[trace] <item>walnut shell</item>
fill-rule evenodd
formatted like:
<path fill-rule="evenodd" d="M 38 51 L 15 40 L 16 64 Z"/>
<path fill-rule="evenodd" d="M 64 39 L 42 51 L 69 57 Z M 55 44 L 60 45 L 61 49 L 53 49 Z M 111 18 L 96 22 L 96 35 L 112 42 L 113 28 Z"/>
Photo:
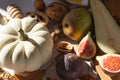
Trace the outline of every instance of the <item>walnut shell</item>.
<path fill-rule="evenodd" d="M 53 2 L 46 8 L 45 12 L 48 17 L 52 20 L 57 22 L 62 21 L 62 20 L 67 13 L 69 12 L 69 8 L 65 3 L 61 2 Z"/>
<path fill-rule="evenodd" d="M 39 11 L 44 9 L 45 8 L 45 4 L 43 0 L 34 0 L 34 8 Z"/>
<path fill-rule="evenodd" d="M 57 43 L 56 47 L 58 51 L 64 54 L 64 53 L 67 54 L 65 53 L 69 53 L 73 52 L 73 48 L 72 44 L 66 41 L 61 41 Z"/>
<path fill-rule="evenodd" d="M 36 12 L 31 12 L 27 13 L 28 16 L 35 17 L 38 19 L 38 22 L 42 22 L 47 25 L 47 24 L 49 21 L 49 20 L 48 16 L 44 13 L 40 11 L 34 11 Z"/>

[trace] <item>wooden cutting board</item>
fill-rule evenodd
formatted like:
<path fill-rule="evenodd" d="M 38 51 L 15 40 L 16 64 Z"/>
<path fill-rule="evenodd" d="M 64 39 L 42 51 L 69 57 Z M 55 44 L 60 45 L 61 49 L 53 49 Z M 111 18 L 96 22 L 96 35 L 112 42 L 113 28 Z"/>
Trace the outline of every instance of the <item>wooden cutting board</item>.
<path fill-rule="evenodd" d="M 111 77 L 104 73 L 100 66 L 98 65 L 96 65 L 96 70 L 98 73 L 101 79 L 102 80 L 120 80 L 120 76 L 115 77 Z"/>

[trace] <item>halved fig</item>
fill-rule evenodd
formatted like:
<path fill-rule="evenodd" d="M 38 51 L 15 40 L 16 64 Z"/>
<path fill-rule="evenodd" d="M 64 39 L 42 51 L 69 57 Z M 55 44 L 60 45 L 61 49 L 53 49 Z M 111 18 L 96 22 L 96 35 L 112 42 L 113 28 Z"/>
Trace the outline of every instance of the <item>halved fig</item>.
<path fill-rule="evenodd" d="M 78 56 L 85 59 L 91 59 L 93 56 L 94 58 L 94 56 L 96 52 L 96 46 L 91 37 L 90 32 L 88 32 L 88 33 L 80 42 L 77 47 L 74 47 L 74 49 L 77 55 Z"/>
<path fill-rule="evenodd" d="M 120 75 L 120 55 L 116 54 L 105 54 L 101 56 L 97 56 L 96 59 L 103 70 L 107 75 L 108 73 L 108 75 L 113 77 L 114 76 Z"/>

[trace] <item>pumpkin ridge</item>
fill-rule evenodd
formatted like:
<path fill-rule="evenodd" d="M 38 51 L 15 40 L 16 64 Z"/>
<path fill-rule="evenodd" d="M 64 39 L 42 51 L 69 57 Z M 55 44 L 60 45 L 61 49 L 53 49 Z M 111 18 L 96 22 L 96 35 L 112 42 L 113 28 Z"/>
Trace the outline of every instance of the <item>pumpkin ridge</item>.
<path fill-rule="evenodd" d="M 10 44 L 8 44 L 2 48 L 2 50 L 0 50 L 1 54 L 3 54 L 3 56 L 2 57 L 5 56 L 5 57 L 4 57 L 5 59 L 4 59 L 5 61 L 3 62 L 4 65 L 3 65 L 3 67 L 6 66 L 7 68 L 9 68 L 7 64 L 8 64 L 8 61 L 11 61 L 12 62 L 12 59 L 11 59 L 12 58 L 12 53 L 13 53 L 14 49 L 15 48 L 17 43 L 19 43 L 16 41 L 15 42 L 11 42 Z M 6 50 L 6 47 L 10 48 Z M 6 53 L 4 53 L 4 51 L 8 51 Z M 12 64 L 9 65 L 12 66 Z M 10 59 L 10 60 L 7 59 Z M 7 54 L 5 55 L 5 54 Z M 11 46 L 12 45 L 12 46 Z M 10 47 L 9 46 L 10 46 Z M 7 55 L 8 54 L 8 55 Z M 11 54 L 11 55 L 10 54 Z M 8 56 L 9 56 L 9 57 Z M 2 63 L 2 62 L 1 63 Z"/>
<path fill-rule="evenodd" d="M 25 64 L 25 60 L 26 60 L 24 48 L 23 43 L 23 41 L 19 41 L 21 42 L 18 42 L 18 45 L 17 43 L 12 54 L 12 60 L 13 66 L 12 66 L 16 71 L 18 67 L 19 68 L 21 68 L 17 71 L 21 71 L 19 72 L 23 71 L 26 66 Z"/>
<path fill-rule="evenodd" d="M 22 26 L 22 24 L 21 19 L 17 18 L 13 18 L 15 19 L 11 19 L 8 23 L 7 26 L 11 28 L 15 31 L 16 34 L 18 31 Z M 8 29 L 8 31 L 9 31 L 9 30 Z"/>
<path fill-rule="evenodd" d="M 32 44 L 33 45 L 30 49 L 28 47 L 26 47 L 25 43 L 24 43 L 24 47 L 25 47 L 25 53 L 27 57 L 27 59 L 26 59 L 26 71 L 33 71 L 33 70 L 36 70 L 40 68 L 41 65 L 43 65 L 42 57 L 40 53 L 39 48 L 35 46 L 35 45 L 29 42 L 28 42 L 28 46 Z M 30 49 L 32 48 L 33 50 L 32 52 L 29 52 Z M 39 61 L 41 61 L 40 63 Z M 33 63 L 36 62 L 36 63 Z M 25 42 L 25 41 L 24 41 Z M 27 41 L 26 41 L 27 42 Z M 34 64 L 34 65 L 33 65 Z"/>
<path fill-rule="evenodd" d="M 31 18 L 31 17 L 24 18 L 21 21 L 22 24 L 21 24 L 21 28 L 24 32 L 30 32 L 32 28 L 37 24 L 37 19 L 36 18 Z M 29 18 L 29 19 L 28 18 Z M 29 21 L 28 20 L 29 20 Z"/>
<path fill-rule="evenodd" d="M 30 31 L 30 32 L 34 32 L 42 30 L 48 31 L 46 29 L 46 27 L 42 22 L 41 24 L 39 23 L 35 25 Z"/>
<path fill-rule="evenodd" d="M 12 59 L 12 61 L 15 53 L 16 55 L 15 51 L 16 47 L 20 44 L 23 44 L 19 42 L 17 42 L 19 43 L 15 45 L 17 46 L 15 46 L 13 52 Z M 22 50 L 23 52 L 23 49 Z"/>
<path fill-rule="evenodd" d="M 21 29 L 26 33 L 31 31 L 32 29 L 36 24 L 29 24 L 32 26 L 29 26 L 26 30 L 23 28 L 23 24 L 22 27 Z M 27 24 L 27 23 L 26 22 L 26 24 Z"/>
<path fill-rule="evenodd" d="M 43 37 L 49 34 L 48 32 L 44 30 L 39 30 L 41 31 L 38 31 L 30 33 L 30 37 L 31 35 L 34 36 L 39 37 Z"/>
<path fill-rule="evenodd" d="M 15 31 L 16 30 L 11 27 L 9 26 L 11 25 L 3 25 L 3 27 L 1 27 L 0 32 L 0 34 L 3 34 L 16 36 L 17 34 L 17 32 Z"/>
<path fill-rule="evenodd" d="M 28 41 L 29 41 L 35 45 L 39 47 L 40 44 L 41 46 L 41 42 L 39 44 L 39 41 L 43 41 L 45 42 L 46 38 L 45 36 L 47 35 L 47 34 L 43 36 L 41 36 L 34 34 L 36 35 L 30 34 L 28 34 Z M 35 38 L 39 38 L 39 40 L 38 40 Z M 42 39 L 43 40 L 41 40 L 41 39 Z"/>
<path fill-rule="evenodd" d="M 28 38 L 28 41 L 35 45 L 36 47 L 40 45 L 36 42 L 36 41 L 31 38 Z"/>
<path fill-rule="evenodd" d="M 6 40 L 6 41 L 4 40 L 4 41 L 0 41 L 0 52 L 2 48 L 10 43 L 14 42 L 14 41 L 16 41 L 16 39 L 15 36 L 11 36 L 11 39 Z M 8 35 L 9 37 L 10 35 Z M 4 36 L 6 36 L 4 35 Z M 3 36 L 3 35 L 2 35 Z M 13 37 L 14 37 L 14 38 Z M 3 39 L 2 39 L 3 40 Z M 4 42 L 5 41 L 5 42 Z"/>

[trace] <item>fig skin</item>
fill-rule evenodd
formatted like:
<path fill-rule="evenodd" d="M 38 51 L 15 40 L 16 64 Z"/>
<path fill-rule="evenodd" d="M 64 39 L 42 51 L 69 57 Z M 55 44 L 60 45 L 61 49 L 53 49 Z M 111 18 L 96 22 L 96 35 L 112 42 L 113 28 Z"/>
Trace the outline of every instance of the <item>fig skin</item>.
<path fill-rule="evenodd" d="M 84 67 L 82 60 L 78 58 L 75 54 L 71 53 L 69 53 L 63 56 L 57 61 L 56 66 L 56 71 L 58 75 L 62 78 L 64 79 L 62 80 L 73 80 L 77 78 L 79 78 L 82 73 L 84 69 L 82 68 L 84 68 L 83 65 Z"/>
<path fill-rule="evenodd" d="M 59 76 L 64 80 L 72 80 L 79 79 L 83 76 L 88 74 L 92 76 L 97 79 L 98 79 L 98 75 L 97 74 L 94 70 L 90 64 L 92 63 L 85 61 L 81 58 L 80 58 L 74 53 L 69 53 L 67 54 L 66 54 L 58 59 L 56 63 L 56 71 Z"/>

